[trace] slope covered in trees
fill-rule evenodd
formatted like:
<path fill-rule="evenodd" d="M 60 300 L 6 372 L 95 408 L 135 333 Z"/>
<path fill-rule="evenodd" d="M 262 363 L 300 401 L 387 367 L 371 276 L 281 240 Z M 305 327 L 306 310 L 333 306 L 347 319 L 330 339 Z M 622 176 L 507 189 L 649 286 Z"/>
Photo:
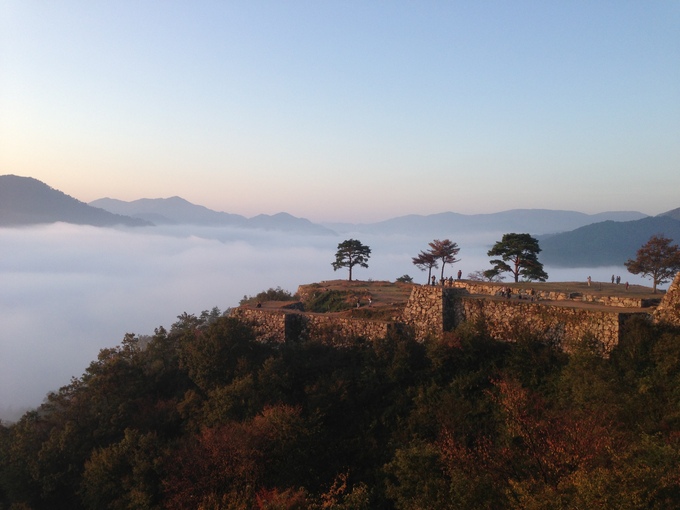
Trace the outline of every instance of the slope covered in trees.
<path fill-rule="evenodd" d="M 585 267 L 621 265 L 628 259 L 634 257 L 637 250 L 648 241 L 651 236 L 661 234 L 672 239 L 677 243 L 680 239 L 680 221 L 669 215 L 649 217 L 634 221 L 617 222 L 613 221 L 605 221 L 584 226 L 572 231 L 554 235 L 538 236 L 542 250 L 541 259 L 545 264 L 564 267 Z"/>
<path fill-rule="evenodd" d="M 677 466 L 680 460 L 680 333 L 639 321 L 629 322 L 622 342 L 606 360 L 588 339 L 569 357 L 519 328 L 511 333 L 514 343 L 499 343 L 488 339 L 482 324 L 465 324 L 442 341 L 418 343 L 399 335 L 371 343 L 328 336 L 300 343 L 269 345 L 258 342 L 249 326 L 213 310 L 197 316 L 183 314 L 169 330 L 159 328 L 151 339 L 127 335 L 119 347 L 103 350 L 82 376 L 48 397 L 43 405 L 12 425 L 0 426 L 0 507 L 43 509 L 116 508 L 224 509 L 305 508 L 345 509 L 480 508 L 670 508 L 680 500 Z"/>

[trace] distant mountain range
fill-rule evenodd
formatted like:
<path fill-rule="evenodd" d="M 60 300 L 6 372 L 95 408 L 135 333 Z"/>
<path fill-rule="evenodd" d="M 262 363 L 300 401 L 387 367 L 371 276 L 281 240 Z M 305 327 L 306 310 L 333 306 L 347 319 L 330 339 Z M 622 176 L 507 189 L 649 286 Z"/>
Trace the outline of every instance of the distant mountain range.
<path fill-rule="evenodd" d="M 187 225 L 242 228 L 320 235 L 396 235 L 427 240 L 449 238 L 455 241 L 457 235 L 475 233 L 529 233 L 538 238 L 542 249 L 540 260 L 547 265 L 570 267 L 589 267 L 621 264 L 629 258 L 653 235 L 660 233 L 680 243 L 680 207 L 653 218 L 637 211 L 614 211 L 590 215 L 573 211 L 537 209 L 520 209 L 488 214 L 465 215 L 451 212 L 429 215 L 408 215 L 380 222 L 363 224 L 337 223 L 316 224 L 283 212 L 275 215 L 260 215 L 250 218 L 239 215 L 216 211 L 191 203 L 180 197 L 143 199 L 127 202 L 110 198 L 102 198 L 86 204 L 33 178 L 5 175 L 0 177 L 0 226 L 20 226 L 44 223 L 63 222 L 99 226 L 124 226 Z"/>
<path fill-rule="evenodd" d="M 621 265 L 630 258 L 635 258 L 637 250 L 648 241 L 652 235 L 662 234 L 678 243 L 680 239 L 680 221 L 668 213 L 653 217 L 647 217 L 639 220 L 622 222 L 606 221 L 584 226 L 571 231 L 553 235 L 538 236 L 539 244 L 542 250 L 539 257 L 543 264 L 566 267 L 592 267 L 612 265 Z"/>
<path fill-rule="evenodd" d="M 267 230 L 275 230 L 313 234 L 336 235 L 332 230 L 303 218 L 298 218 L 284 212 L 273 215 L 267 215 L 263 214 L 250 218 L 235 214 L 214 211 L 203 206 L 193 204 L 179 197 L 172 197 L 165 199 L 141 199 L 129 202 L 108 198 L 104 198 L 89 202 L 90 206 L 97 207 L 114 213 L 128 216 L 151 222 L 157 225 L 173 225 L 184 224 L 208 226 L 225 226 L 241 228 L 253 228 Z"/>
<path fill-rule="evenodd" d="M 393 234 L 442 238 L 446 237 L 455 238 L 456 233 L 493 232 L 525 232 L 534 235 L 563 232 L 601 221 L 624 221 L 637 220 L 648 216 L 638 211 L 619 211 L 599 213 L 593 215 L 572 211 L 537 209 L 516 209 L 497 213 L 468 215 L 450 212 L 428 215 L 409 215 L 369 224 L 353 224 L 333 223 L 324 225 L 338 232 L 351 232 L 377 234 Z"/>
<path fill-rule="evenodd" d="M 2 175 L 0 179 L 0 226 L 21 226 L 48 223 L 62 222 L 103 227 L 109 227 L 117 225 L 130 226 L 139 226 L 150 225 L 148 221 L 115 214 L 110 212 L 92 207 L 33 178 L 10 175 Z"/>
<path fill-rule="evenodd" d="M 662 214 L 659 216 L 667 216 L 680 221 L 680 208 L 677 208 Z"/>
<path fill-rule="evenodd" d="M 179 197 L 173 197 L 165 199 L 141 199 L 130 202 L 109 198 L 103 198 L 89 202 L 90 206 L 100 208 L 113 213 L 139 218 L 151 222 L 156 225 L 179 224 L 221 225 L 244 226 L 246 221 L 245 217 L 239 215 L 213 211 L 205 207 L 193 204 Z"/>

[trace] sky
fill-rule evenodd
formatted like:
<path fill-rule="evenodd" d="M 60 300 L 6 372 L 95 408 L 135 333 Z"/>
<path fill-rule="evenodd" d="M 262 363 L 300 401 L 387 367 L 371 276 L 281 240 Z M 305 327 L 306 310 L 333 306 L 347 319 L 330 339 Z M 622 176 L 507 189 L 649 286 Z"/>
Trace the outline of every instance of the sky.
<path fill-rule="evenodd" d="M 286 212 L 318 222 L 372 222 L 407 214 L 429 214 L 449 211 L 470 214 L 521 208 L 567 209 L 589 213 L 630 209 L 653 215 L 680 207 L 680 5 L 677 1 L 358 1 L 71 1 L 0 0 L 0 173 L 33 177 L 84 202 L 106 197 L 129 200 L 178 196 L 212 209 L 249 216 Z"/>

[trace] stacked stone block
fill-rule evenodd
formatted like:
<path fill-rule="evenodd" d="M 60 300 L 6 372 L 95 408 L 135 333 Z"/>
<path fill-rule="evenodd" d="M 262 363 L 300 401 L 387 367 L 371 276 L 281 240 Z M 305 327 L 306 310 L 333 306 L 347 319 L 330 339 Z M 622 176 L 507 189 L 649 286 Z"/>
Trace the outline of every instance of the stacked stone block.
<path fill-rule="evenodd" d="M 350 339 L 363 338 L 367 340 L 373 340 L 386 337 L 392 330 L 401 329 L 399 324 L 386 321 L 376 321 L 348 318 L 334 315 L 324 314 L 303 313 L 284 309 L 265 309 L 241 307 L 233 310 L 231 315 L 246 322 L 252 326 L 259 340 L 266 342 L 279 343 L 289 341 L 297 341 L 312 338 L 324 339 L 329 342 L 340 339 Z"/>
<path fill-rule="evenodd" d="M 486 325 L 487 330 L 494 339 L 501 341 L 511 341 L 523 333 L 536 336 L 557 346 L 569 353 L 577 343 L 586 338 L 594 339 L 601 345 L 603 353 L 607 353 L 618 343 L 623 323 L 634 314 L 592 310 L 565 306 L 546 306 L 533 302 L 506 300 L 498 300 L 463 298 L 456 303 L 457 322 L 482 320 Z"/>
<path fill-rule="evenodd" d="M 605 355 L 618 343 L 623 325 L 631 316 L 640 315 L 680 327 L 680 275 L 679 273 L 652 315 L 643 309 L 650 304 L 637 299 L 576 295 L 572 293 L 536 293 L 533 300 L 495 298 L 500 286 L 457 281 L 451 286 L 414 286 L 408 303 L 397 321 L 379 321 L 349 318 L 342 315 L 306 313 L 290 309 L 269 309 L 242 307 L 233 311 L 234 315 L 252 324 L 259 338 L 266 342 L 282 342 L 313 338 L 335 343 L 340 339 L 352 340 L 358 338 L 369 340 L 385 337 L 396 330 L 403 334 L 409 334 L 420 341 L 430 338 L 441 338 L 444 332 L 450 331 L 463 322 L 482 320 L 493 338 L 502 341 L 510 341 L 525 332 L 547 340 L 569 352 L 576 343 L 586 338 L 599 342 Z M 605 310 L 597 307 L 569 306 L 570 300 L 608 305 L 611 309 Z M 637 308 L 637 312 L 614 310 L 615 305 Z M 547 299 L 561 303 L 552 305 L 545 303 Z"/>
<path fill-rule="evenodd" d="M 669 287 L 663 299 L 657 308 L 654 313 L 654 321 L 663 322 L 680 328 L 680 272 L 675 275 L 674 280 Z"/>
<path fill-rule="evenodd" d="M 533 296 L 535 301 L 565 301 L 584 302 L 613 307 L 636 308 L 644 308 L 657 305 L 660 300 L 650 299 L 644 299 L 637 297 L 617 296 L 613 296 L 605 294 L 590 294 L 581 292 L 555 291 L 550 291 L 535 289 Z M 457 288 L 472 295 L 487 295 L 492 296 L 499 295 L 501 290 L 506 284 L 494 284 L 481 282 L 463 281 L 457 280 L 453 282 L 453 288 Z M 526 289 L 522 289 L 520 295 L 527 298 L 533 297 L 527 293 Z M 516 288 L 512 290 L 516 296 L 519 289 Z"/>
<path fill-rule="evenodd" d="M 537 301 L 517 299 L 494 298 L 483 295 L 470 295 L 469 291 L 481 291 L 479 287 L 470 287 L 460 284 L 453 287 L 439 286 L 420 286 L 414 288 L 403 315 L 403 321 L 413 327 L 417 339 L 421 341 L 429 337 L 438 337 L 465 321 L 483 321 L 492 337 L 501 341 L 508 341 L 516 338 L 518 333 L 536 334 L 569 352 L 577 342 L 585 338 L 596 340 L 601 344 L 603 352 L 608 352 L 618 343 L 622 324 L 633 315 L 640 314 L 648 316 L 646 312 L 626 313 L 571 307 L 566 302 L 559 306 L 548 306 Z M 487 292 L 498 287 L 487 286 Z"/>

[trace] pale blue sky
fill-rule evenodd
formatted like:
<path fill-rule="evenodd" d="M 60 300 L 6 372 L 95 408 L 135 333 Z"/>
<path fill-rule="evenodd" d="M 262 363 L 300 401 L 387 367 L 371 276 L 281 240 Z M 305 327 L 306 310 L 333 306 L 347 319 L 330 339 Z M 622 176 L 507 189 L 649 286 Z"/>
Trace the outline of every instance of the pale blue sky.
<path fill-rule="evenodd" d="M 453 2 L 291 1 L 60 1 L 0 0 L 0 174 L 30 175 L 85 202 L 106 196 L 127 200 L 178 195 L 211 208 L 247 216 L 284 211 L 316 221 L 375 221 L 406 214 L 494 212 L 514 208 L 572 209 L 590 213 L 612 210 L 637 210 L 654 215 L 680 206 L 680 1 Z"/>

